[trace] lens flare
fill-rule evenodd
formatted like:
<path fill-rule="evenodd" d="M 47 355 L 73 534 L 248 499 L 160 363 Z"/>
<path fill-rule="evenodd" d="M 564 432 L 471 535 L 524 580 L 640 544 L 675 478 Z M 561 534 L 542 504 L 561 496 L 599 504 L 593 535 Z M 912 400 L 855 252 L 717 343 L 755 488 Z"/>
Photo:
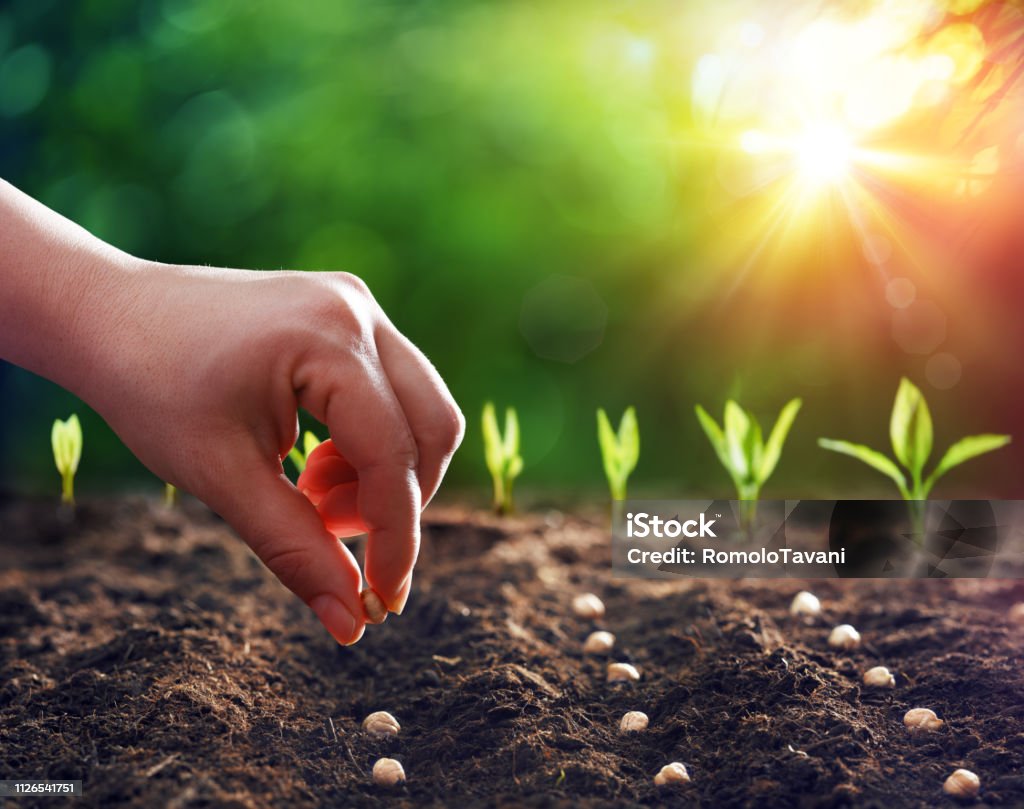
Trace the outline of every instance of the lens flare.
<path fill-rule="evenodd" d="M 849 172 L 853 155 L 853 144 L 849 136 L 837 125 L 822 124 L 809 127 L 797 139 L 794 146 L 797 168 L 802 178 L 813 185 L 826 185 L 842 180 Z"/>

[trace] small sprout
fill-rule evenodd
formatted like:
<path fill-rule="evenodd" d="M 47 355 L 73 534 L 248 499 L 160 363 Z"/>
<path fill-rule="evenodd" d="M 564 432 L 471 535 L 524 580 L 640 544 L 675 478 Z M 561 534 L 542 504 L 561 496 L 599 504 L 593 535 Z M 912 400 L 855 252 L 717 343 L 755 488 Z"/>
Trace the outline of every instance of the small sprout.
<path fill-rule="evenodd" d="M 861 637 L 858 631 L 852 626 L 848 624 L 844 624 L 835 627 L 831 632 L 828 639 L 828 645 L 834 648 L 846 650 L 850 650 L 858 648 L 861 642 Z"/>
<path fill-rule="evenodd" d="M 649 719 L 645 713 L 638 711 L 629 711 L 623 715 L 620 721 L 620 731 L 624 733 L 630 733 L 643 731 L 648 727 Z"/>
<path fill-rule="evenodd" d="M 639 671 L 632 665 L 628 663 L 617 663 L 610 663 L 607 668 L 607 682 L 634 682 L 639 681 L 640 677 Z"/>
<path fill-rule="evenodd" d="M 400 725 L 393 715 L 385 711 L 377 711 L 368 715 L 364 720 L 362 726 L 364 731 L 375 736 L 397 736 L 400 730 Z"/>
<path fill-rule="evenodd" d="M 691 781 L 685 766 L 678 762 L 674 762 L 667 765 L 663 766 L 653 780 L 657 786 L 662 786 L 670 784 L 681 784 Z"/>
<path fill-rule="evenodd" d="M 793 599 L 790 606 L 789 611 L 792 616 L 800 616 L 813 617 L 819 615 L 821 611 L 821 607 L 820 600 L 814 594 L 807 591 L 800 591 Z"/>
<path fill-rule="evenodd" d="M 1007 614 L 1010 621 L 1019 624 L 1024 624 L 1024 602 L 1019 602 L 1012 605 Z"/>
<path fill-rule="evenodd" d="M 1010 443 L 1011 437 L 1007 435 L 985 434 L 970 436 L 960 439 L 949 448 L 928 476 L 924 477 L 924 468 L 933 450 L 933 426 L 929 408 L 921 391 L 906 378 L 902 378 L 894 402 L 890 419 L 890 438 L 896 459 L 905 469 L 907 474 L 891 459 L 882 453 L 866 446 L 845 441 L 822 438 L 817 441 L 820 447 L 856 458 L 891 479 L 896 485 L 903 499 L 908 501 L 913 531 L 917 542 L 923 543 L 925 503 L 938 479 L 955 467 L 973 458 L 1000 448 Z"/>
<path fill-rule="evenodd" d="M 583 650 L 585 654 L 602 656 L 610 653 L 614 647 L 615 637 L 612 633 L 605 631 L 594 631 L 586 639 L 584 643 Z"/>
<path fill-rule="evenodd" d="M 493 481 L 493 508 L 497 514 L 509 514 L 513 509 L 512 491 L 514 481 L 522 471 L 523 461 L 519 453 L 520 434 L 518 418 L 515 409 L 511 407 L 506 409 L 504 435 L 499 428 L 494 404 L 489 402 L 483 408 L 482 423 L 486 465 Z"/>
<path fill-rule="evenodd" d="M 863 682 L 866 686 L 880 688 L 891 688 L 895 687 L 895 678 L 888 668 L 881 666 L 876 666 L 866 671 L 863 676 Z"/>
<path fill-rule="evenodd" d="M 390 787 L 395 786 L 406 781 L 406 776 L 402 764 L 397 760 L 390 758 L 381 758 L 376 761 L 372 768 L 372 772 L 374 783 L 380 786 Z"/>
<path fill-rule="evenodd" d="M 388 614 L 388 609 L 382 600 L 372 588 L 366 588 L 360 594 L 366 618 L 368 623 L 375 624 L 383 623 Z"/>
<path fill-rule="evenodd" d="M 976 798 L 980 790 L 980 778 L 974 773 L 963 768 L 955 770 L 945 781 L 942 790 L 947 794 L 958 799 L 971 799 Z"/>
<path fill-rule="evenodd" d="M 599 597 L 591 593 L 587 593 L 576 596 L 573 600 L 572 605 L 573 612 L 576 616 L 588 620 L 597 620 L 604 616 L 605 612 L 605 606 Z"/>
<path fill-rule="evenodd" d="M 925 708 L 915 708 L 908 711 L 904 717 L 904 725 L 912 733 L 938 731 L 944 724 L 943 720 L 939 719 L 933 710 Z"/>
<path fill-rule="evenodd" d="M 83 442 L 83 436 L 81 426 L 77 414 L 73 414 L 65 421 L 55 420 L 51 432 L 51 442 L 56 467 L 62 478 L 62 502 L 74 506 L 74 478 L 81 458 Z"/>
<path fill-rule="evenodd" d="M 606 413 L 602 407 L 597 410 L 598 438 L 603 464 L 611 495 L 613 500 L 626 500 L 628 478 L 637 465 L 640 450 L 638 426 L 635 409 L 631 405 L 625 411 L 621 419 L 617 433 L 613 429 Z"/>
<path fill-rule="evenodd" d="M 783 407 L 767 441 L 764 441 L 761 425 L 754 416 L 732 400 L 726 402 L 722 427 L 700 405 L 696 405 L 696 415 L 718 458 L 730 475 L 742 507 L 741 518 L 744 528 L 751 529 L 755 521 L 757 505 L 761 489 L 774 471 L 779 461 L 786 438 L 802 405 L 801 399 L 793 399 Z"/>
<path fill-rule="evenodd" d="M 309 456 L 322 442 L 315 434 L 310 431 L 306 431 L 303 436 L 303 449 L 299 450 L 298 446 L 293 446 L 289 452 L 288 457 L 293 463 L 300 474 L 305 471 L 307 460 Z"/>
<path fill-rule="evenodd" d="M 178 501 L 178 491 L 176 487 L 169 483 L 165 483 L 164 496 L 164 506 L 169 509 L 171 509 L 175 507 Z"/>

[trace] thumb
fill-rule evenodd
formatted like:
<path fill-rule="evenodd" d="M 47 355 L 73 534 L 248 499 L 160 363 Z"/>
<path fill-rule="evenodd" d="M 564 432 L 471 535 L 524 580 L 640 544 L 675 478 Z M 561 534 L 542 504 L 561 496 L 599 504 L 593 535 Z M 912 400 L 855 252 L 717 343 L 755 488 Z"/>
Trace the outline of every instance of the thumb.
<path fill-rule="evenodd" d="M 255 458 L 236 467 L 246 470 L 246 486 L 219 487 L 206 502 L 229 523 L 277 578 L 312 609 L 325 627 L 339 643 L 346 645 L 356 642 L 363 634 L 365 622 L 360 596 L 361 572 L 349 549 L 328 532 L 313 505 L 288 480 L 279 464 L 268 464 L 263 458 Z"/>

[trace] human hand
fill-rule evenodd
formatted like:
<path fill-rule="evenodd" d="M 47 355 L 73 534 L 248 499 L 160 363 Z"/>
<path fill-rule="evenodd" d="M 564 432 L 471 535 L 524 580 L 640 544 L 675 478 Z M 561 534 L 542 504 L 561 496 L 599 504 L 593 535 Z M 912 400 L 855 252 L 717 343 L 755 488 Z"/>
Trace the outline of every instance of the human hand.
<path fill-rule="evenodd" d="M 351 485 L 345 488 L 346 535 L 367 531 L 366 581 L 392 612 L 403 611 L 418 551 L 420 508 L 432 497 L 463 434 L 464 418 L 432 364 L 392 325 L 359 278 L 343 273 L 256 272 L 146 264 L 133 269 L 100 305 L 106 309 L 96 317 L 97 372 L 80 382 L 80 393 L 108 422 L 126 444 L 157 476 L 197 496 L 224 517 L 282 582 L 308 604 L 339 643 L 350 644 L 361 638 L 366 620 L 360 598 L 361 574 L 353 555 L 325 526 L 314 505 L 287 480 L 280 464 L 298 437 L 297 408 L 301 406 L 329 428 L 333 441 L 319 454 L 338 447 Z"/>

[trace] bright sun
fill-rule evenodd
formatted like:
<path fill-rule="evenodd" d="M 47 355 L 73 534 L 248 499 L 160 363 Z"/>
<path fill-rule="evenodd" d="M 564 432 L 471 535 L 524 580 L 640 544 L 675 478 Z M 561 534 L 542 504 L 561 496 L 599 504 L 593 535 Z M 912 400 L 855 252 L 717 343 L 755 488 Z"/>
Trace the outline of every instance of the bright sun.
<path fill-rule="evenodd" d="M 803 179 L 814 185 L 822 185 L 835 183 L 843 179 L 849 171 L 853 156 L 853 143 L 849 136 L 839 126 L 823 124 L 809 127 L 793 142 L 793 150 L 798 170 Z"/>

